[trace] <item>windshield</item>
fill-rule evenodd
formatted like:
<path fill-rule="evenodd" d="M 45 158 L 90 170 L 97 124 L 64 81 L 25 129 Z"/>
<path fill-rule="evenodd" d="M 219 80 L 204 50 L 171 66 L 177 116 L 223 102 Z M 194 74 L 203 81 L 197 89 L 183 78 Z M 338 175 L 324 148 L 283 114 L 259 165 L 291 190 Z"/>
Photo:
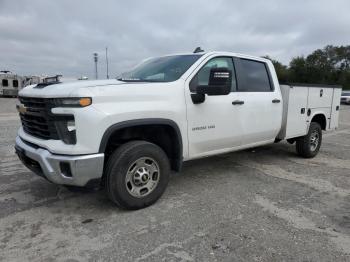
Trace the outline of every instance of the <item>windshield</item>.
<path fill-rule="evenodd" d="M 145 61 L 132 70 L 124 73 L 119 76 L 117 80 L 128 82 L 169 82 L 174 81 L 178 79 L 187 71 L 189 67 L 197 61 L 202 55 L 173 55 L 175 56 L 170 56 L 154 58 Z"/>
<path fill-rule="evenodd" d="M 342 96 L 350 96 L 350 92 L 344 92 L 343 91 Z"/>

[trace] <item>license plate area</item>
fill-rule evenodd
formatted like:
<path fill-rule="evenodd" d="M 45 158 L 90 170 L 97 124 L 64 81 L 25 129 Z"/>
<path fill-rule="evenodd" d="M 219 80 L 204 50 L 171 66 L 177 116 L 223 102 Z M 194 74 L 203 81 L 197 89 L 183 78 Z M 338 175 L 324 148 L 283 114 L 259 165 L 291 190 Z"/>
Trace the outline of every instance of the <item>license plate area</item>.
<path fill-rule="evenodd" d="M 24 149 L 17 146 L 15 146 L 15 151 L 19 158 L 26 167 L 35 173 L 40 176 L 45 177 L 43 173 L 42 169 L 39 163 L 39 162 L 36 161 L 30 158 L 26 155 L 26 151 Z"/>

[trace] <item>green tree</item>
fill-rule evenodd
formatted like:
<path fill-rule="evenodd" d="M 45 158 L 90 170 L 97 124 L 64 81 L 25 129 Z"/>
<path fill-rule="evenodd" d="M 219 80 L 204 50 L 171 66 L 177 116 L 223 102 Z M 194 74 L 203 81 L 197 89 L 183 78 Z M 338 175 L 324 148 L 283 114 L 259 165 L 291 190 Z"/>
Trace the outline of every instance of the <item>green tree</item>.
<path fill-rule="evenodd" d="M 344 89 L 350 89 L 350 46 L 335 46 L 329 45 L 321 49 L 316 50 L 306 57 L 303 56 L 293 57 L 288 67 L 278 61 L 267 56 L 264 57 L 271 60 L 275 67 L 280 82 L 304 83 L 325 84 L 331 84 L 342 85 Z"/>
<path fill-rule="evenodd" d="M 285 83 L 289 81 L 289 72 L 287 66 L 284 65 L 280 62 L 276 60 L 271 58 L 268 56 L 263 56 L 263 58 L 269 59 L 273 64 L 280 83 Z"/>
<path fill-rule="evenodd" d="M 289 80 L 290 82 L 299 83 L 309 83 L 308 75 L 307 74 L 306 61 L 304 57 L 303 56 L 299 56 L 292 59 L 289 65 L 289 69 L 288 67 L 289 73 Z"/>

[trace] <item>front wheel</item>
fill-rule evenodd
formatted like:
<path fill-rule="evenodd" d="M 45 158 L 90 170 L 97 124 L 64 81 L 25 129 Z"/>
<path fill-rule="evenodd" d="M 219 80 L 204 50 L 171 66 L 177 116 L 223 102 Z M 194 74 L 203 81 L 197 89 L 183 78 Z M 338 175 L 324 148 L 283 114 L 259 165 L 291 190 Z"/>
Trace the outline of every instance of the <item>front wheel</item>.
<path fill-rule="evenodd" d="M 314 122 L 311 122 L 308 133 L 306 136 L 298 138 L 296 141 L 296 150 L 299 155 L 305 158 L 312 158 L 316 156 L 319 151 L 322 141 L 322 131 L 321 127 L 318 123 Z"/>
<path fill-rule="evenodd" d="M 133 141 L 125 144 L 116 149 L 107 162 L 105 184 L 109 198 L 120 207 L 127 209 L 140 209 L 151 205 L 157 201 L 164 192 L 169 181 L 170 167 L 168 158 L 164 151 L 157 145 L 144 141 Z"/>

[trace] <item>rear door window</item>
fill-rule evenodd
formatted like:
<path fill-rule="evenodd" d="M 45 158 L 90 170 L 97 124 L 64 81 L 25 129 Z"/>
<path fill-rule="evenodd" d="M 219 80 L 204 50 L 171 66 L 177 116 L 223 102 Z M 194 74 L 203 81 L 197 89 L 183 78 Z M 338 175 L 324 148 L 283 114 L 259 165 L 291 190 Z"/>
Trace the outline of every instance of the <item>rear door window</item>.
<path fill-rule="evenodd" d="M 244 81 L 244 85 L 239 86 L 239 91 L 250 92 L 269 92 L 273 90 L 270 79 L 268 71 L 265 63 L 257 61 L 245 59 L 240 59 L 241 71 Z"/>

